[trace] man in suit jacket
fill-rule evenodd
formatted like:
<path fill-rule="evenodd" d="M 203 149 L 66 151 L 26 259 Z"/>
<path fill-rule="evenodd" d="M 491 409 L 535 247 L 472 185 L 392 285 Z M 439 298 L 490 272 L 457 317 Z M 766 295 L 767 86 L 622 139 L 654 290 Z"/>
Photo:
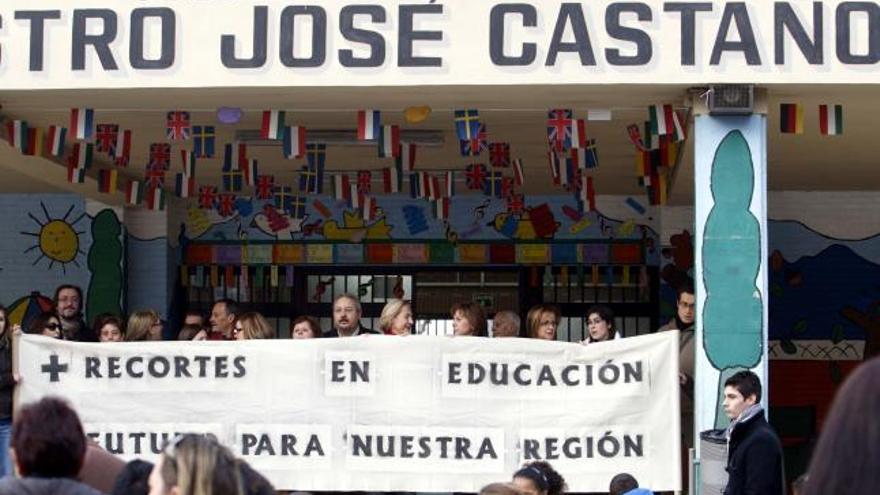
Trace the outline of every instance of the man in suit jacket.
<path fill-rule="evenodd" d="M 360 321 L 362 310 L 360 302 L 354 295 L 348 293 L 344 293 L 337 296 L 333 302 L 333 328 L 323 334 L 324 338 L 348 337 L 366 334 L 379 334 L 379 332 L 372 330 L 361 325 Z"/>

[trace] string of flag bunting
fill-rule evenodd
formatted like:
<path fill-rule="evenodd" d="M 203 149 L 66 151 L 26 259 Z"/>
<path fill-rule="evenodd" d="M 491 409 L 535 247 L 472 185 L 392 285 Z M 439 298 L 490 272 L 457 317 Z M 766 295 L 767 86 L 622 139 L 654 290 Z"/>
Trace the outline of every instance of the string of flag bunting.
<path fill-rule="evenodd" d="M 279 183 L 274 176 L 261 174 L 257 160 L 249 156 L 246 142 L 224 143 L 220 186 L 199 184 L 195 173 L 200 160 L 215 159 L 218 144 L 216 126 L 203 123 L 193 125 L 190 111 L 172 110 L 165 113 L 165 142 L 151 143 L 142 178 L 126 180 L 120 185 L 119 169 L 131 165 L 133 131 L 111 122 L 98 122 L 94 108 L 71 108 L 68 127 L 55 123 L 44 130 L 21 120 L 7 120 L 4 126 L 8 143 L 22 154 L 66 161 L 68 182 L 84 184 L 87 171 L 95 164 L 95 154 L 107 156 L 106 165 L 96 172 L 98 190 L 101 194 L 124 190 L 127 204 L 160 210 L 165 208 L 167 182 L 174 156 L 179 156 L 180 169 L 172 172 L 175 196 L 194 199 L 201 208 L 215 210 L 224 217 L 235 213 L 238 196 L 248 187 L 256 198 L 268 201 L 280 214 L 303 219 L 308 196 L 324 194 L 325 175 L 329 176 L 334 198 L 359 211 L 367 222 L 381 215 L 375 195 L 404 193 L 404 179 L 408 178 L 410 195 L 430 202 L 437 219 L 447 219 L 457 179 L 468 189 L 506 200 L 509 213 L 517 215 L 524 213 L 524 197 L 520 190 L 525 181 L 523 159 L 513 156 L 510 142 L 491 140 L 478 109 L 455 109 L 452 116 L 461 156 L 466 162 L 461 169 L 438 172 L 417 171 L 417 144 L 402 140 L 400 126 L 383 123 L 381 110 L 367 109 L 356 111 L 357 140 L 375 143 L 378 157 L 391 160 L 385 168 L 352 172 L 327 172 L 327 144 L 308 143 L 306 126 L 288 124 L 286 111 L 274 109 L 263 110 L 259 138 L 280 142 L 284 160 L 306 159 L 299 169 L 296 187 Z M 598 144 L 589 134 L 587 123 L 592 117 L 577 118 L 572 109 L 548 109 L 546 122 L 547 162 L 553 183 L 575 197 L 582 212 L 595 210 L 595 170 L 599 167 Z M 665 204 L 668 174 L 676 164 L 680 146 L 686 138 L 685 115 L 668 103 L 649 106 L 647 120 L 627 126 L 627 133 L 636 150 L 636 173 L 640 185 L 644 187 L 650 204 Z M 843 133 L 843 107 L 838 104 L 821 104 L 818 110 L 819 133 L 825 137 Z M 779 109 L 781 134 L 804 134 L 803 104 L 782 102 Z"/>

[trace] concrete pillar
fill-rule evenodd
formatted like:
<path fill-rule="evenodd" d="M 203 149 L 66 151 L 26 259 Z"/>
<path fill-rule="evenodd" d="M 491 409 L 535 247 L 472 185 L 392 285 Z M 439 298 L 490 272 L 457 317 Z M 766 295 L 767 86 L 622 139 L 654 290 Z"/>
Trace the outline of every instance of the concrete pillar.
<path fill-rule="evenodd" d="M 695 120 L 695 283 L 697 295 L 695 403 L 695 428 L 697 433 L 709 429 L 726 427 L 729 423 L 721 407 L 724 380 L 738 371 L 750 369 L 760 376 L 765 392 L 762 397 L 766 408 L 768 319 L 766 150 L 767 134 L 766 111 L 746 116 L 712 116 L 698 105 Z"/>

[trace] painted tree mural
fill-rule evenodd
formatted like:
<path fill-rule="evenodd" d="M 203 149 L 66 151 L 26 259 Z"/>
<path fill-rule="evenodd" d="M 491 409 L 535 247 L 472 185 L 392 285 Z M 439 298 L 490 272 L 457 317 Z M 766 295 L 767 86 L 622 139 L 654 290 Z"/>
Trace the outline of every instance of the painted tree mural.
<path fill-rule="evenodd" d="M 102 313 L 122 314 L 121 300 L 123 279 L 122 272 L 122 244 L 120 240 L 121 226 L 115 212 L 109 209 L 105 209 L 96 215 L 92 223 L 92 235 L 93 241 L 88 254 L 88 267 L 91 273 L 91 277 L 88 289 L 86 316 L 88 322 L 92 322 L 94 317 Z"/>

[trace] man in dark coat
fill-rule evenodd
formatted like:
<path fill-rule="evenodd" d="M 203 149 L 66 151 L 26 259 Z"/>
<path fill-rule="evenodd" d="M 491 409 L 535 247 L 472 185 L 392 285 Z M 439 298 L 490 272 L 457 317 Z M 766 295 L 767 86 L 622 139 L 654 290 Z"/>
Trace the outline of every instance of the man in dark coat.
<path fill-rule="evenodd" d="M 333 328 L 323 334 L 324 338 L 348 337 L 366 334 L 379 334 L 379 332 L 372 330 L 361 325 L 360 320 L 362 313 L 361 305 L 358 299 L 352 294 L 344 293 L 336 297 L 333 302 Z"/>
<path fill-rule="evenodd" d="M 760 404 L 761 394 L 761 384 L 759 378 L 750 371 L 741 371 L 728 378 L 725 383 L 723 407 L 726 415 L 732 420 L 725 433 L 728 443 L 728 453 L 727 470 L 729 478 L 723 495 L 783 495 L 783 467 L 782 448 L 779 439 L 764 417 L 764 411 Z"/>

